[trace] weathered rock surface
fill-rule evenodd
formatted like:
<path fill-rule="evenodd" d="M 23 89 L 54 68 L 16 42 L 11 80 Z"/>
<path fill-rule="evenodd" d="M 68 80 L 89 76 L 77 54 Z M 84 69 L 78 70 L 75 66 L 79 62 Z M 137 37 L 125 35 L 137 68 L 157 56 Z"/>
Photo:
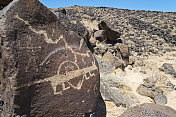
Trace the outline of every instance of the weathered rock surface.
<path fill-rule="evenodd" d="M 114 66 L 114 68 L 120 68 L 125 69 L 123 68 L 127 65 L 126 64 L 123 60 L 118 58 L 119 57 L 113 56 L 109 51 L 107 52 L 103 55 L 102 61 L 103 60 L 110 64 Z"/>
<path fill-rule="evenodd" d="M 61 23 L 57 17 L 37 0 L 15 0 L 1 11 L 0 20 L 0 35 L 1 45 L 0 49 L 2 54 L 1 59 L 1 63 L 3 63 L 0 70 L 2 73 L 0 77 L 1 83 L 1 91 L 2 110 L 1 116 L 9 117 L 12 116 L 36 116 L 50 117 L 48 116 L 57 117 L 80 117 L 92 115 L 99 115 L 97 109 L 98 99 L 100 98 L 99 85 L 99 71 L 97 62 L 92 54 L 87 47 L 84 39 L 73 32 L 67 30 Z"/>
<path fill-rule="evenodd" d="M 102 21 L 106 22 L 106 23 L 110 29 L 121 33 L 121 38 L 123 38 L 128 44 L 131 51 L 139 53 L 139 55 L 147 55 L 161 53 L 159 54 L 164 53 L 168 51 L 175 51 L 175 50 L 172 45 L 176 45 L 176 31 L 174 27 L 176 27 L 175 18 L 176 13 L 174 12 L 170 12 L 148 11 L 134 10 L 122 9 L 114 8 L 102 7 L 76 6 L 66 7 L 67 13 L 67 15 L 71 17 L 76 19 L 80 19 L 83 21 L 89 21 L 90 27 L 91 25 L 92 27 L 91 22 L 98 22 Z"/>
<path fill-rule="evenodd" d="M 94 32 L 94 38 L 97 40 L 102 41 L 100 42 L 105 41 L 107 40 L 106 31 L 104 30 L 97 30 L 99 31 Z"/>
<path fill-rule="evenodd" d="M 85 40 L 87 44 L 90 37 L 89 36 L 89 32 L 85 26 L 77 19 L 72 19 L 66 15 L 66 10 L 63 8 L 60 8 L 56 9 L 51 9 L 53 12 L 59 19 L 66 28 L 77 33 L 77 34 L 85 39 Z"/>
<path fill-rule="evenodd" d="M 116 43 L 117 39 L 120 38 L 121 33 L 120 35 L 120 33 L 110 29 L 104 21 L 102 21 L 102 22 L 98 24 L 99 31 L 100 30 L 105 30 L 106 31 L 107 41 L 114 43 Z"/>
<path fill-rule="evenodd" d="M 176 115 L 176 111 L 173 109 L 169 107 L 165 106 L 163 106 L 155 104 L 149 103 L 145 103 L 147 104 L 144 104 L 133 107 L 130 108 L 121 115 L 118 117 L 175 117 Z"/>
<path fill-rule="evenodd" d="M 129 62 L 129 58 L 130 54 L 128 46 L 124 44 L 118 43 L 116 45 L 115 44 L 116 50 L 117 48 L 120 53 L 123 61 L 124 60 L 126 63 L 127 65 Z"/>
<path fill-rule="evenodd" d="M 0 11 L 2 9 L 9 4 L 12 0 L 0 0 Z"/>
<path fill-rule="evenodd" d="M 158 88 L 154 87 L 150 87 L 150 88 L 143 85 L 141 85 L 137 88 L 137 92 L 141 95 L 146 96 L 152 98 L 155 102 L 157 104 L 163 105 L 167 103 L 167 99 L 165 95 L 164 95 L 162 90 Z"/>
<path fill-rule="evenodd" d="M 170 74 L 174 76 L 175 77 L 176 77 L 176 73 L 172 65 L 173 64 L 165 63 L 160 67 L 160 71 L 161 70 L 167 73 L 168 74 Z"/>
<path fill-rule="evenodd" d="M 120 91 L 121 90 L 111 88 L 109 85 L 102 80 L 101 79 L 101 83 L 100 90 L 102 95 L 105 101 L 106 100 L 111 101 L 117 106 L 129 107 L 130 106 L 133 104 L 132 100 L 125 94 Z"/>

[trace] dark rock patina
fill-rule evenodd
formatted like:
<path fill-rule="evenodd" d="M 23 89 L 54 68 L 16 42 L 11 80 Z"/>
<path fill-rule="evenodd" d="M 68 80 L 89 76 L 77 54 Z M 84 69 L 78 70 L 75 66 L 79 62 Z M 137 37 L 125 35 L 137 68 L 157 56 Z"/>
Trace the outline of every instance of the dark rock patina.
<path fill-rule="evenodd" d="M 0 0 L 0 11 L 2 9 L 9 4 L 12 0 Z"/>
<path fill-rule="evenodd" d="M 165 63 L 159 68 L 162 72 L 163 71 L 166 73 L 173 75 L 175 77 L 176 77 L 176 73 L 174 68 L 173 68 L 172 64 L 166 63 Z"/>
<path fill-rule="evenodd" d="M 8 117 L 9 116 L 26 116 L 37 117 L 41 116 L 46 117 L 81 117 L 96 112 L 96 106 L 100 97 L 99 86 L 99 71 L 97 62 L 92 54 L 87 47 L 84 39 L 73 32 L 67 30 L 61 23 L 55 15 L 37 0 L 15 0 L 1 11 L 0 28 L 0 34 L 2 58 L 1 61 L 4 65 L 1 67 L 2 75 L 0 79 L 2 84 L 1 92 L 3 104 L 2 109 L 2 116 Z"/>
<path fill-rule="evenodd" d="M 164 106 L 151 103 L 147 103 L 145 104 L 140 105 L 132 107 L 131 107 L 120 116 L 118 117 L 175 117 L 176 113 L 176 111 L 173 109 L 167 106 Z"/>
<path fill-rule="evenodd" d="M 100 30 L 105 30 L 106 32 L 107 37 L 107 41 L 114 43 L 117 43 L 117 39 L 120 38 L 121 33 L 120 35 L 120 33 L 109 28 L 105 22 L 103 20 L 102 22 L 98 24 L 99 31 Z"/>
<path fill-rule="evenodd" d="M 72 18 L 67 16 L 66 14 L 66 10 L 63 8 L 60 8 L 56 9 L 51 9 L 53 12 L 58 18 L 65 27 L 72 31 L 76 32 L 79 36 L 83 37 L 87 44 L 88 44 L 89 38 L 90 38 L 89 36 L 89 32 L 85 26 L 81 23 L 79 19 L 72 19 Z"/>

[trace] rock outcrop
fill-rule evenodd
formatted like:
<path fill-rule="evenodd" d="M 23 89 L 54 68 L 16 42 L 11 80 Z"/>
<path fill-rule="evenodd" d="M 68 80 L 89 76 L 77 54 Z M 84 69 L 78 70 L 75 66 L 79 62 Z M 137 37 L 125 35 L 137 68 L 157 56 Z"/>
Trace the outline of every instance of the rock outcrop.
<path fill-rule="evenodd" d="M 75 6 L 68 7 L 64 8 L 66 12 L 67 19 L 74 24 L 80 23 L 84 25 L 89 31 L 88 45 L 92 52 L 96 55 L 96 59 L 98 60 L 100 68 L 101 84 L 101 92 L 103 96 L 104 100 L 106 100 L 107 112 L 107 117 L 116 117 L 123 111 L 132 105 L 139 105 L 139 104 L 155 102 L 156 104 L 165 105 L 169 106 L 175 109 L 176 106 L 174 102 L 176 98 L 175 87 L 175 79 L 171 76 L 175 76 L 175 50 L 176 52 L 175 43 L 176 43 L 175 39 L 176 33 L 175 12 L 166 12 L 146 11 L 132 10 L 122 9 L 103 7 L 84 7 L 75 5 Z M 150 110 L 148 115 L 154 116 L 156 114 L 151 111 Z M 170 63 L 170 65 L 166 64 L 161 67 L 162 63 Z M 65 15 L 62 10 L 59 9 L 59 11 Z M 64 22 L 63 18 L 59 16 L 62 21 Z M 109 105 L 109 101 L 112 103 Z M 115 111 L 113 107 L 116 107 Z M 113 103 L 116 105 L 111 105 Z M 143 112 L 145 117 L 145 112 Z M 58 9 L 54 9 L 57 11 Z"/>
<path fill-rule="evenodd" d="M 120 35 L 120 33 L 109 28 L 105 22 L 104 21 L 100 21 L 102 22 L 98 24 L 99 31 L 100 30 L 105 30 L 107 38 L 107 42 L 108 41 L 111 43 L 116 43 L 118 38 L 120 38 L 121 33 Z"/>
<path fill-rule="evenodd" d="M 128 109 L 120 116 L 118 117 L 175 117 L 176 113 L 176 111 L 173 109 L 169 107 L 165 106 L 163 106 L 155 104 L 150 103 L 146 103 L 146 104 L 139 105 L 134 107 L 132 107 Z"/>
<path fill-rule="evenodd" d="M 0 78 L 1 82 L 1 110 L 2 108 L 1 116 L 9 117 L 14 116 L 35 116 L 50 117 L 48 116 L 57 117 L 71 117 L 96 116 L 100 116 L 97 109 L 97 105 L 100 97 L 99 87 L 100 85 L 98 64 L 94 57 L 86 45 L 86 41 L 82 38 L 72 31 L 70 31 L 62 25 L 58 18 L 48 9 L 37 0 L 13 0 L 7 7 L 0 11 L 0 42 L 1 44 L 0 49 L 1 57 L 0 55 L 1 62 L 0 71 L 2 71 Z"/>
<path fill-rule="evenodd" d="M 139 55 L 143 55 L 156 54 L 159 52 L 164 54 L 168 49 L 171 51 L 176 49 L 172 48 L 176 43 L 176 31 L 174 27 L 176 27 L 175 18 L 176 13 L 174 12 L 168 12 L 150 11 L 136 10 L 120 9 L 116 8 L 100 7 L 92 7 L 73 6 L 65 8 L 67 11 L 67 15 L 73 18 L 82 20 L 82 21 L 99 22 L 104 21 L 110 29 L 120 33 L 121 34 L 121 38 L 125 40 L 128 44 L 131 51 L 139 53 Z"/>
<path fill-rule="evenodd" d="M 172 65 L 173 64 L 165 63 L 159 68 L 162 72 L 163 70 L 165 73 L 173 75 L 175 78 L 176 76 L 176 72 Z"/>
<path fill-rule="evenodd" d="M 137 92 L 141 95 L 149 97 L 153 99 L 154 100 L 156 104 L 165 105 L 167 103 L 167 99 L 165 95 L 164 95 L 162 90 L 153 86 L 148 86 L 148 87 L 145 85 L 141 85 L 137 88 Z"/>

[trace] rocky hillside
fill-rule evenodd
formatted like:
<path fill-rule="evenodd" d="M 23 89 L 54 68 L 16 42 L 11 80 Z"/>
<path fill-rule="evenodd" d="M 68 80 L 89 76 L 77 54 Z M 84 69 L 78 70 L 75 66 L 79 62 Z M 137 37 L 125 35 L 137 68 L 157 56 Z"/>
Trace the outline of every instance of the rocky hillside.
<path fill-rule="evenodd" d="M 71 6 L 71 7 L 55 9 L 51 9 L 66 27 L 81 36 L 85 39 L 89 47 L 96 57 L 99 63 L 100 71 L 100 77 L 101 83 L 100 90 L 106 105 L 107 117 L 116 117 L 120 115 L 125 117 L 130 116 L 135 116 L 133 117 L 141 116 L 145 117 L 147 115 L 150 117 L 169 116 L 174 117 L 176 114 L 175 112 L 169 115 L 169 113 L 164 111 L 168 106 L 176 110 L 175 98 L 176 100 L 176 79 L 175 81 L 176 73 L 176 13 L 172 12 L 141 11 L 102 7 L 91 7 Z M 150 104 L 144 104 L 147 103 L 155 103 L 158 105 Z M 141 110 L 139 114 L 135 112 Z M 150 109 L 153 106 L 157 108 Z M 131 114 L 127 114 L 130 110 Z"/>
<path fill-rule="evenodd" d="M 0 117 L 57 117 L 126 117 L 130 116 L 135 117 L 176 117 L 176 23 L 176 13 L 169 13 L 145 11 L 136 11 L 119 9 L 102 7 L 86 7 L 74 6 L 65 8 L 49 9 L 42 4 L 37 0 L 7 0 L 5 1 L 0 1 Z"/>
<path fill-rule="evenodd" d="M 92 24 L 96 29 L 96 22 L 104 21 L 113 29 L 118 31 L 122 34 L 121 38 L 125 39 L 129 46 L 132 51 L 139 52 L 138 54 L 144 54 L 144 52 L 149 53 L 147 52 L 152 53 L 165 52 L 173 46 L 176 45 L 176 13 L 172 12 L 166 12 L 148 11 L 120 9 L 115 8 L 97 7 L 88 7 L 74 6 L 66 8 L 68 16 L 69 16 L 73 19 L 78 19 L 84 23 L 87 27 L 91 28 Z M 85 23 L 90 22 L 89 25 Z"/>

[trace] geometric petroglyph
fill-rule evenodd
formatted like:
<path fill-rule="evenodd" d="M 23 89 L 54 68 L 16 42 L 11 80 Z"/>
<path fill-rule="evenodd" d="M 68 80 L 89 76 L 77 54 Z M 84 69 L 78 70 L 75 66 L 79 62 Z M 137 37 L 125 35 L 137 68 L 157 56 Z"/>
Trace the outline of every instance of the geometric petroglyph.
<path fill-rule="evenodd" d="M 60 41 L 59 40 L 63 39 L 63 35 L 61 35 L 57 38 L 59 39 L 54 40 L 56 41 L 53 40 L 49 37 L 48 36 L 47 32 L 44 30 L 37 30 L 32 27 L 29 23 L 30 22 L 23 20 L 25 19 L 20 18 L 18 14 L 17 13 L 14 17 L 19 20 L 25 23 L 25 25 L 28 25 L 30 30 L 35 33 L 41 35 L 45 36 L 44 37 L 44 41 L 45 39 L 46 43 L 52 44 L 56 44 Z M 54 30 L 53 29 L 53 31 L 54 31 Z"/>
<path fill-rule="evenodd" d="M 67 90 L 71 88 L 71 87 L 77 90 L 80 90 L 82 86 L 84 81 L 90 79 L 90 77 L 95 76 L 95 73 L 91 74 L 91 71 L 98 70 L 97 66 L 96 66 L 95 62 L 96 61 L 92 62 L 92 66 L 86 68 L 80 69 L 78 65 L 74 62 L 68 61 L 63 62 L 61 65 L 60 65 L 58 69 L 57 74 L 51 77 L 46 78 L 42 80 L 31 82 L 33 83 L 26 84 L 19 87 L 18 88 L 29 86 L 36 84 L 42 83 L 45 82 L 50 82 L 54 92 L 54 95 L 60 94 L 61 95 L 64 90 Z M 72 68 L 73 67 L 77 67 L 77 70 L 70 71 L 63 74 L 62 72 L 62 74 L 60 73 L 61 69 L 63 69 L 65 63 L 69 63 L 71 65 L 68 67 Z M 76 86 L 71 83 L 70 80 L 74 79 L 75 78 L 80 76 L 83 76 Z M 56 89 L 56 88 L 58 85 L 62 85 L 62 91 L 57 92 Z M 65 83 L 67 83 L 70 85 L 67 87 L 65 87 Z M 87 77 L 87 72 L 90 75 L 88 76 Z"/>
<path fill-rule="evenodd" d="M 67 61 L 67 60 L 60 64 L 59 68 L 58 66 L 57 74 L 51 77 L 46 78 L 41 80 L 30 82 L 32 83 L 25 84 L 18 87 L 16 88 L 20 88 L 33 85 L 42 83 L 46 82 L 50 82 L 53 89 L 54 95 L 60 94 L 61 96 L 63 92 L 64 91 L 72 88 L 76 90 L 80 90 L 83 85 L 84 81 L 89 79 L 94 76 L 95 76 L 95 74 L 90 72 L 97 70 L 98 73 L 98 69 L 95 63 L 95 58 L 94 58 L 89 50 L 85 53 L 81 53 L 74 50 L 73 49 L 71 46 L 69 46 L 65 39 L 63 35 L 60 35 L 59 38 L 54 41 L 50 38 L 48 36 L 47 32 L 44 30 L 37 30 L 32 27 L 29 23 L 29 22 L 22 19 L 22 17 L 21 19 L 17 13 L 15 16 L 15 18 L 22 21 L 27 25 L 28 25 L 30 30 L 35 33 L 41 35 L 43 35 L 46 42 L 46 43 L 55 44 L 59 43 L 60 40 L 63 40 L 65 44 L 65 47 L 55 48 L 55 50 L 51 51 L 46 57 L 40 65 L 41 66 L 54 54 L 55 54 L 59 51 L 64 49 L 65 51 L 68 50 L 73 54 L 74 61 Z M 93 61 L 91 66 L 85 68 L 81 68 L 81 70 L 79 66 L 77 63 L 78 61 L 77 56 L 79 56 L 85 58 L 92 56 L 94 60 Z M 71 82 L 72 78 L 73 79 L 78 77 L 81 77 L 79 81 L 76 85 L 73 85 Z M 82 39 L 80 42 L 80 47 L 79 45 L 78 50 L 80 50 L 83 44 L 84 40 Z M 57 91 L 57 86 L 60 85 L 62 86 L 62 90 L 61 91 Z M 64 69 L 65 73 L 62 73 L 61 70 L 63 71 Z M 67 82 L 68 86 L 66 88 L 66 84 Z"/>

